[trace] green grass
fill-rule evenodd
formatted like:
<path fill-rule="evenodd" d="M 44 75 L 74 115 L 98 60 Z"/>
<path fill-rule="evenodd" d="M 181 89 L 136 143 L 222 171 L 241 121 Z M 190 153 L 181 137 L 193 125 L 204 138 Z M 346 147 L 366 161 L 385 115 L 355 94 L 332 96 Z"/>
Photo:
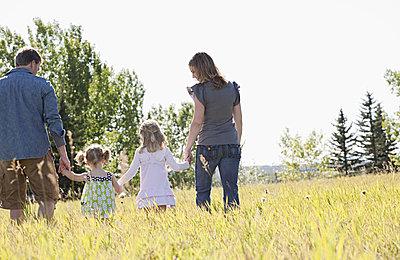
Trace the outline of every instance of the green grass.
<path fill-rule="evenodd" d="M 362 258 L 400 258 L 400 175 L 390 174 L 275 184 L 240 187 L 241 209 L 224 215 L 222 208 L 221 189 L 213 189 L 213 210 L 212 214 L 195 209 L 195 190 L 176 191 L 177 201 L 177 208 L 163 213 L 145 213 L 136 209 L 133 198 L 118 199 L 118 211 L 113 220 L 106 222 L 83 218 L 80 214 L 80 202 L 61 202 L 57 204 L 54 223 L 48 224 L 43 221 L 37 221 L 31 216 L 20 226 L 12 225 L 8 218 L 8 211 L 0 210 L 0 259 L 31 258 L 35 259 L 58 258 L 76 259 L 155 258 L 215 258 L 219 259 L 268 258 L 321 258 L 325 259 Z"/>

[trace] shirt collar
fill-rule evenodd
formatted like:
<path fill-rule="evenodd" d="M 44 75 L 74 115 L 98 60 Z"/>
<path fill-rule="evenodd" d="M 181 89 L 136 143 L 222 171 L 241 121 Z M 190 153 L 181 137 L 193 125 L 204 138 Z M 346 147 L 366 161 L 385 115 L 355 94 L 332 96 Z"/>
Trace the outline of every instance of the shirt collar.
<path fill-rule="evenodd" d="M 8 73 L 5 74 L 8 75 L 15 72 L 19 72 L 32 74 L 32 73 L 29 69 L 20 67 L 16 68 L 11 69 Z"/>

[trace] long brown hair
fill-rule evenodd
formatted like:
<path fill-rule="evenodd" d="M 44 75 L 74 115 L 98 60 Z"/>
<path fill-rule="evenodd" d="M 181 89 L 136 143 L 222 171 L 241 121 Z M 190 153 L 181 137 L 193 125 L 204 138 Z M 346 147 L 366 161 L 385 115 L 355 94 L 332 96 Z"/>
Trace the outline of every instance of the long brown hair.
<path fill-rule="evenodd" d="M 139 148 L 139 152 L 142 153 L 144 149 L 145 148 L 146 148 L 148 152 L 152 153 L 162 149 L 165 147 L 166 143 L 166 139 L 161 130 L 157 122 L 153 120 L 146 120 L 141 124 L 139 132 L 140 132 L 141 143 L 141 147 Z"/>
<path fill-rule="evenodd" d="M 221 88 L 225 86 L 226 86 L 227 82 L 221 74 L 218 69 L 215 65 L 213 59 L 206 53 L 204 52 L 200 52 L 195 54 L 189 62 L 189 67 L 193 68 L 196 73 L 198 77 L 198 79 L 201 83 L 209 81 L 213 84 L 215 88 Z"/>

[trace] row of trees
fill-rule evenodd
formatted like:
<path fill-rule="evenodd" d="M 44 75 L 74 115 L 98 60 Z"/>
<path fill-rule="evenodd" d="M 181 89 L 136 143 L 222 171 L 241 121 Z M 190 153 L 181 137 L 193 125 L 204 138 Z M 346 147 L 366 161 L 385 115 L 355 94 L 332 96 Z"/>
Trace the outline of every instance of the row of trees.
<path fill-rule="evenodd" d="M 297 135 L 292 136 L 287 128 L 281 137 L 280 144 L 284 165 L 287 173 L 302 173 L 309 177 L 326 172 L 338 171 L 347 175 L 360 171 L 367 172 L 378 172 L 394 170 L 398 164 L 398 157 L 396 154 L 396 147 L 399 136 L 397 129 L 396 120 L 389 118 L 382 108 L 381 104 L 374 99 L 371 93 L 367 93 L 360 110 L 360 116 L 354 127 L 353 123 L 349 123 L 342 109 L 340 109 L 339 115 L 334 124 L 335 129 L 327 145 L 323 140 L 323 135 L 313 131 L 308 138 L 304 139 Z"/>
<path fill-rule="evenodd" d="M 28 45 L 37 49 L 42 56 L 43 61 L 39 75 L 44 77 L 50 81 L 54 87 L 58 98 L 60 114 L 65 127 L 69 132 L 67 140 L 67 149 L 71 156 L 71 162 L 75 152 L 92 143 L 99 143 L 111 148 L 114 158 L 108 166 L 108 170 L 115 172 L 120 172 L 124 170 L 132 159 L 135 150 L 138 146 L 140 141 L 138 131 L 141 121 L 146 118 L 153 118 L 161 122 L 173 153 L 178 156 L 182 154 L 184 140 L 193 111 L 192 104 L 183 104 L 178 108 L 171 106 L 165 108 L 155 107 L 145 116 L 143 112 L 143 99 L 146 91 L 134 71 L 125 69 L 117 72 L 102 60 L 91 43 L 82 38 L 82 27 L 73 25 L 67 28 L 62 28 L 57 22 L 45 23 L 39 19 L 34 19 L 34 27 L 28 27 L 28 37 L 27 41 L 20 35 L 5 27 L 0 27 L 0 72 L 2 76 L 13 67 L 15 54 L 20 48 Z M 193 174 L 189 171 L 182 175 L 173 177 L 173 185 L 182 186 L 184 181 L 189 181 L 193 179 Z M 60 177 L 60 185 L 65 195 L 71 187 L 71 182 L 65 178 Z M 74 163 L 73 170 L 79 172 L 84 170 Z M 77 184 L 74 190 L 79 191 L 81 186 Z"/>
<path fill-rule="evenodd" d="M 352 131 L 352 124 L 348 124 L 345 115 L 341 109 L 339 115 L 334 125 L 336 129 L 330 142 L 332 150 L 331 157 L 331 166 L 338 170 L 343 172 L 347 175 L 352 171 L 363 168 L 369 171 L 385 171 L 393 169 L 395 165 L 393 160 L 395 156 L 396 144 L 395 138 L 391 135 L 391 130 L 387 115 L 384 112 L 380 103 L 376 103 L 371 93 L 367 93 L 366 97 L 363 101 L 360 114 L 360 119 L 357 123 L 359 132 Z"/>
<path fill-rule="evenodd" d="M 181 157 L 183 147 L 193 112 L 193 105 L 185 102 L 179 107 L 169 106 L 165 108 L 159 106 L 153 107 L 145 116 L 143 112 L 143 99 L 146 91 L 133 70 L 116 71 L 102 60 L 92 44 L 82 38 L 82 27 L 73 25 L 63 29 L 57 22 L 45 23 L 39 19 L 35 19 L 33 27 L 28 27 L 28 40 L 5 27 L 0 27 L 0 73 L 4 74 L 13 67 L 15 53 L 21 47 L 29 45 L 38 49 L 44 60 L 40 74 L 49 80 L 55 88 L 58 98 L 60 113 L 66 129 L 69 130 L 67 148 L 72 158 L 77 151 L 94 142 L 108 146 L 113 152 L 113 159 L 107 169 L 113 172 L 124 172 L 128 166 L 139 143 L 138 127 L 143 119 L 151 118 L 159 121 L 169 142 L 170 149 L 177 157 Z M 349 174 L 362 168 L 371 171 L 385 170 L 399 164 L 395 151 L 396 141 L 400 141 L 400 111 L 395 119 L 389 118 L 380 106 L 368 92 L 361 108 L 360 119 L 356 124 L 357 130 L 353 129 L 353 124 L 348 124 L 347 119 L 341 109 L 335 124 L 336 131 L 332 135 L 329 145 L 324 144 L 322 135 L 314 131 L 304 140 L 298 135 L 292 136 L 287 128 L 280 140 L 283 162 L 289 173 L 303 173 L 309 178 L 318 172 L 325 172 L 330 168 Z M 171 175 L 172 186 L 179 187 L 194 183 L 193 169 L 183 173 Z M 388 70 L 385 77 L 393 92 L 400 97 L 400 72 Z M 71 183 L 65 178 L 60 178 L 60 185 L 67 194 Z M 78 172 L 84 170 L 74 164 L 74 170 Z M 138 184 L 137 177 L 132 183 Z M 78 192 L 81 186 L 76 186 Z"/>

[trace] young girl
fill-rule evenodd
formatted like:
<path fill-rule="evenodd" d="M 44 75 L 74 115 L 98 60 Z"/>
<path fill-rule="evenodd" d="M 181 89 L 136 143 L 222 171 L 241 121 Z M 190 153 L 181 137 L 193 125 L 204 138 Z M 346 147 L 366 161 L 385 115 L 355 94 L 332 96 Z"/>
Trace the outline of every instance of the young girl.
<path fill-rule="evenodd" d="M 109 161 L 110 151 L 103 148 L 99 145 L 95 144 L 89 147 L 83 152 L 78 153 L 75 159 L 79 165 L 85 164 L 89 167 L 90 171 L 86 173 L 79 174 L 69 171 L 63 171 L 62 174 L 67 176 L 70 179 L 74 181 L 86 181 L 81 198 L 81 205 L 82 213 L 86 216 L 91 216 L 103 218 L 108 218 L 114 211 L 116 206 L 115 201 L 115 196 L 114 189 L 117 193 L 121 193 L 123 189 L 117 182 L 116 178 L 110 173 L 103 170 L 103 166 Z"/>
<path fill-rule="evenodd" d="M 174 171 L 180 171 L 189 168 L 189 162 L 177 163 L 171 152 L 165 145 L 166 141 L 164 136 L 160 129 L 159 125 L 154 120 L 147 120 L 140 127 L 141 146 L 135 152 L 134 158 L 128 171 L 118 180 L 118 184 L 123 185 L 133 178 L 140 166 L 140 190 L 136 198 L 138 209 L 144 209 L 157 208 L 163 210 L 165 210 L 167 206 L 175 206 L 175 197 L 170 185 L 167 174 L 166 165 L 170 166 Z"/>

